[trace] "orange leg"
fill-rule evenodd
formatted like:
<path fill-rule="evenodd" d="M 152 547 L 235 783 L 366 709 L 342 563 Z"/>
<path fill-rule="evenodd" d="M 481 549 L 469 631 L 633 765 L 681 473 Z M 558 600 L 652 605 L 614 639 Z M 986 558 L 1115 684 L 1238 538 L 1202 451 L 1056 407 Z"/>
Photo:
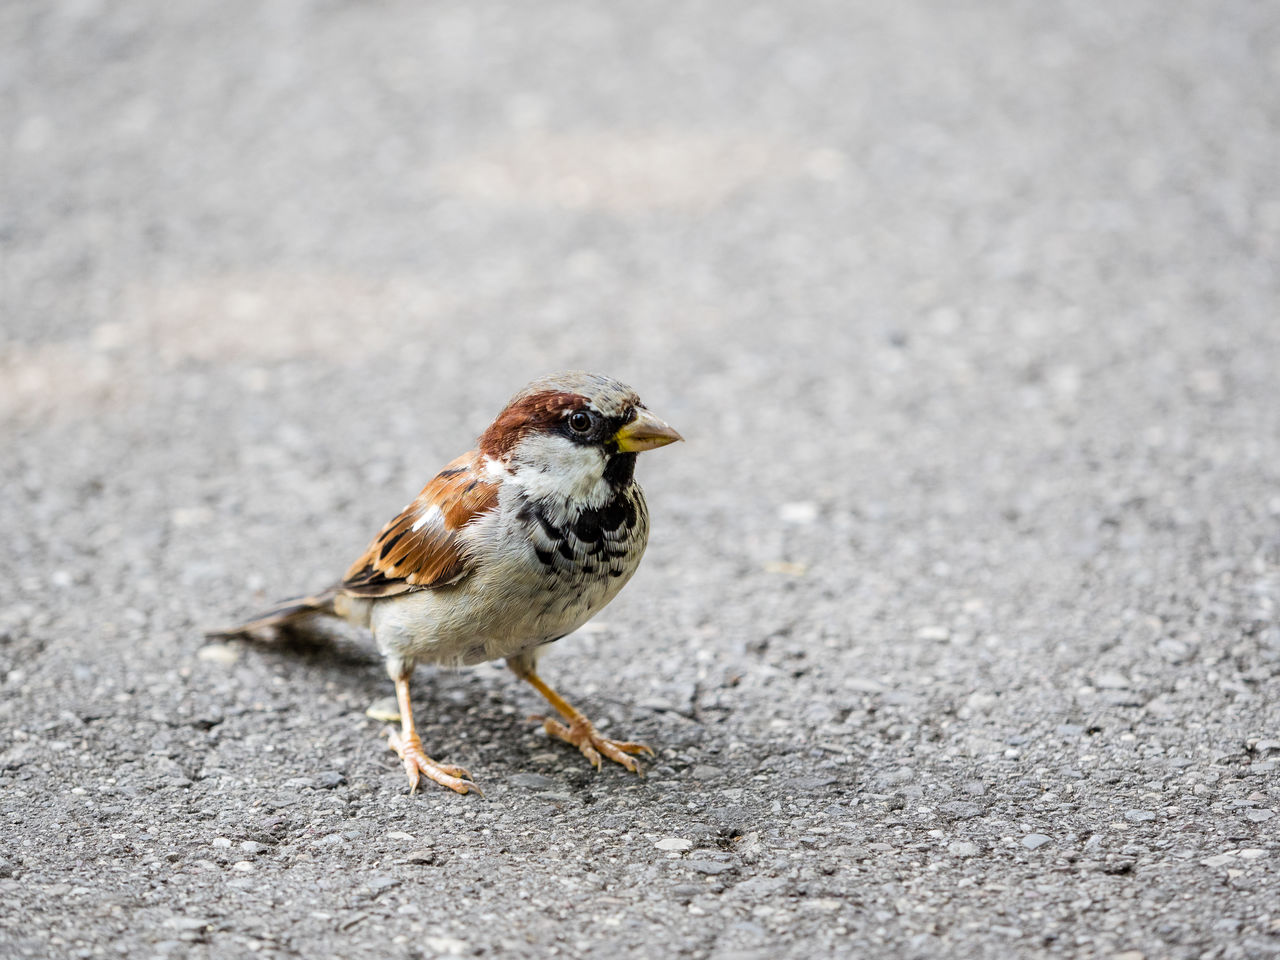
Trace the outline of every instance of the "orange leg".
<path fill-rule="evenodd" d="M 631 772 L 641 773 L 635 761 L 629 754 L 655 754 L 651 748 L 641 743 L 611 740 L 600 735 L 589 720 L 540 678 L 534 670 L 530 669 L 519 674 L 546 698 L 555 710 L 568 721 L 568 725 L 544 716 L 535 716 L 530 719 L 542 720 L 545 731 L 550 735 L 577 746 L 592 765 L 599 769 L 602 762 L 602 755 L 622 765 Z"/>
<path fill-rule="evenodd" d="M 389 747 L 399 755 L 404 764 L 412 793 L 417 791 L 421 774 L 425 774 L 428 778 L 461 794 L 479 790 L 471 780 L 471 774 L 464 768 L 437 763 L 426 755 L 414 724 L 409 689 L 409 678 L 405 676 L 394 680 L 401 721 L 401 730 L 398 734 L 392 727 L 385 728 Z"/>

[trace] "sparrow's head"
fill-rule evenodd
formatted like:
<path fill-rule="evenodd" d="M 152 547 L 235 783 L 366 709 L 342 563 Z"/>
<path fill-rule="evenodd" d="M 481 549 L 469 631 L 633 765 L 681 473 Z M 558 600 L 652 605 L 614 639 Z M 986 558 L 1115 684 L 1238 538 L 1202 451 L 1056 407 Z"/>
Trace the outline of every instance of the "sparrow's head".
<path fill-rule="evenodd" d="M 632 480 L 636 453 L 681 440 L 680 434 L 648 411 L 632 388 L 603 375 L 574 371 L 535 380 L 514 396 L 478 441 L 481 455 L 503 464 L 533 495 L 552 495 L 596 504 L 609 498 L 616 489 Z"/>

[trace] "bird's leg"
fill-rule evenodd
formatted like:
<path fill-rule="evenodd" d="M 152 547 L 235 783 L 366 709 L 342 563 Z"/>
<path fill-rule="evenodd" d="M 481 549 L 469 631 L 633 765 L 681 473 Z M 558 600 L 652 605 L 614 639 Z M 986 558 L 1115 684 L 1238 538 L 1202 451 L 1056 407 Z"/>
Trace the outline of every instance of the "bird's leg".
<path fill-rule="evenodd" d="M 409 677 L 405 675 L 394 679 L 402 728 L 398 734 L 393 727 L 387 727 L 384 732 L 387 736 L 388 746 L 399 755 L 404 764 L 412 793 L 417 791 L 421 774 L 425 774 L 428 778 L 461 794 L 479 790 L 471 780 L 471 774 L 464 768 L 437 763 L 426 755 L 416 729 L 412 713 L 409 685 Z"/>
<path fill-rule="evenodd" d="M 568 721 L 567 725 L 549 717 L 535 716 L 530 719 L 542 720 L 545 732 L 576 746 L 594 767 L 600 769 L 602 761 L 602 755 L 622 765 L 631 772 L 641 773 L 635 761 L 629 754 L 645 753 L 652 756 L 655 752 L 645 744 L 635 742 L 611 740 L 600 735 L 589 720 L 539 677 L 532 668 L 515 671 L 544 696 L 554 709 Z"/>

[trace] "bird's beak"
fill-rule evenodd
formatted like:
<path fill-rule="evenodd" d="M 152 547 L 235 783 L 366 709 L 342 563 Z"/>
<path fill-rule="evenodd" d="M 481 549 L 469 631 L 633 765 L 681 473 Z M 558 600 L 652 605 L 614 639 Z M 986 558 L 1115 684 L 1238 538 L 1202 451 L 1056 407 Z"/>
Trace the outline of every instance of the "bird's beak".
<path fill-rule="evenodd" d="M 684 439 L 678 432 L 646 410 L 638 409 L 636 418 L 625 425 L 614 435 L 614 442 L 620 452 L 631 453 L 653 449 Z"/>

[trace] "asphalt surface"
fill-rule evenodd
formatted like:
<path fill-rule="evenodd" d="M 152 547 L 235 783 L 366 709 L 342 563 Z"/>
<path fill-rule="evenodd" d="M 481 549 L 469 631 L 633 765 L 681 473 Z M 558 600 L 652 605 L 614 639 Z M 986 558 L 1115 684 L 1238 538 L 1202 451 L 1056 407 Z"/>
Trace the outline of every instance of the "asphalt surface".
<path fill-rule="evenodd" d="M 571 3 L 121 3 L 0 5 L 0 531 L 0 954 L 6 957 L 942 957 L 1244 958 L 1280 955 L 1280 37 L 1280 7 L 1252 2 Z M 500 666 L 416 675 L 414 696 L 427 749 L 474 772 L 485 799 L 430 789 L 412 797 L 368 710 L 392 689 L 358 634 L 300 647 L 207 643 L 201 636 L 268 601 L 330 583 L 386 520 L 531 377 L 566 368 L 591 368 L 626 380 L 689 441 L 641 458 L 654 527 L 646 562 L 616 603 L 544 659 L 544 675 L 610 731 L 658 747 L 645 778 L 590 767 L 526 719 L 543 704 Z"/>

